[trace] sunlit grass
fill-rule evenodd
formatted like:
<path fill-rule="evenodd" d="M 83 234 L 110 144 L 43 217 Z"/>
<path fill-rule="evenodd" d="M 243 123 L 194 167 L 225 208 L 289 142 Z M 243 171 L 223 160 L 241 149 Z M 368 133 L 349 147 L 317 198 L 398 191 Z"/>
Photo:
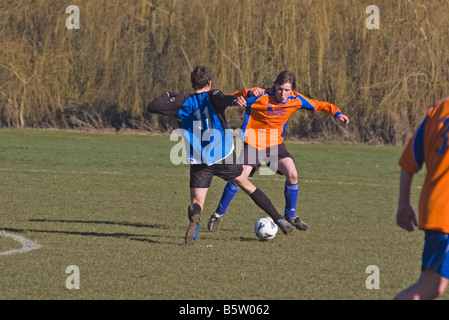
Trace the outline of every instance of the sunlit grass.
<path fill-rule="evenodd" d="M 280 233 L 270 242 L 259 242 L 253 233 L 253 223 L 264 214 L 243 192 L 237 193 L 218 232 L 211 233 L 206 230 L 206 222 L 216 206 L 225 183 L 221 179 L 214 180 L 209 192 L 197 243 L 192 247 L 184 247 L 184 235 L 187 225 L 187 207 L 189 203 L 188 166 L 175 166 L 168 160 L 172 143 L 167 136 L 147 136 L 79 133 L 73 132 L 0 130 L 0 200 L 1 216 L 0 229 L 40 243 L 41 249 L 15 255 L 1 256 L 0 299 L 293 299 L 391 299 L 396 293 L 416 280 L 419 273 L 422 235 L 420 231 L 410 234 L 395 227 L 394 220 L 398 182 L 397 160 L 402 149 L 398 147 L 372 147 L 352 145 L 286 144 L 295 158 L 300 180 L 299 214 L 312 228 L 306 232 L 297 232 L 287 237 Z M 252 181 L 267 194 L 279 210 L 283 210 L 283 178 L 277 175 L 269 176 L 256 175 Z M 68 290 L 65 285 L 68 265 L 77 265 L 80 270 L 80 290 Z M 378 265 L 380 272 L 380 290 L 368 290 L 365 285 L 368 275 L 365 271 L 369 265 Z M 0 237 L 0 250 L 4 251 L 21 246 L 9 238 Z M 417 201 L 422 175 L 418 175 L 413 186 L 413 202 Z"/>

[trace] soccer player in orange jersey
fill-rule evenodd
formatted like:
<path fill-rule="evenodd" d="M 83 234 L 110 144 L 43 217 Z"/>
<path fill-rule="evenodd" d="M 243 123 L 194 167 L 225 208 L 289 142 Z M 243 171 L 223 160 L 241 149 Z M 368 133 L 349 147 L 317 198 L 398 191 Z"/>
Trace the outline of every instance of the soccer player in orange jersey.
<path fill-rule="evenodd" d="M 445 98 L 429 110 L 425 118 L 406 147 L 399 161 L 401 167 L 400 180 L 400 187 L 396 220 L 398 226 L 409 231 L 413 231 L 415 226 L 425 231 L 425 238 L 422 256 L 422 269 L 421 274 L 417 282 L 397 295 L 394 299 L 435 299 L 445 292 L 449 280 L 449 154 L 448 150 L 449 144 L 449 98 Z M 421 170 L 425 162 L 427 171 L 420 197 L 418 212 L 419 216 L 418 221 L 410 202 L 410 191 L 414 174 Z"/>
<path fill-rule="evenodd" d="M 333 116 L 347 125 L 349 121 L 347 116 L 341 113 L 340 109 L 331 103 L 310 99 L 294 91 L 296 87 L 295 75 L 289 71 L 283 71 L 277 76 L 273 87 L 267 89 L 259 88 L 247 89 L 233 93 L 233 97 L 242 97 L 246 98 L 245 118 L 242 128 L 244 144 L 240 160 L 243 165 L 246 176 L 250 176 L 259 169 L 262 162 L 268 160 L 270 164 L 270 169 L 286 177 L 284 192 L 285 198 L 285 210 L 284 217 L 299 230 L 306 230 L 310 227 L 296 215 L 296 210 L 298 194 L 298 179 L 296 167 L 292 156 L 287 150 L 283 142 L 288 120 L 295 111 L 302 109 L 316 112 L 321 111 Z M 225 186 L 219 205 L 209 220 L 208 225 L 209 231 L 216 231 L 227 209 L 229 204 L 239 188 L 231 181 Z"/>

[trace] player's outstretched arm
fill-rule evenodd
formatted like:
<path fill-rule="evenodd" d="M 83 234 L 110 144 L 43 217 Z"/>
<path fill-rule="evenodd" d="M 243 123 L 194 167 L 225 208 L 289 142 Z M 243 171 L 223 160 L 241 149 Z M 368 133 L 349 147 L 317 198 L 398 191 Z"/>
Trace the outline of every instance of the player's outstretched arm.
<path fill-rule="evenodd" d="M 168 91 L 155 99 L 148 104 L 147 109 L 149 113 L 155 113 L 172 116 L 176 117 L 177 114 L 182 104 L 189 96 L 189 95 Z"/>

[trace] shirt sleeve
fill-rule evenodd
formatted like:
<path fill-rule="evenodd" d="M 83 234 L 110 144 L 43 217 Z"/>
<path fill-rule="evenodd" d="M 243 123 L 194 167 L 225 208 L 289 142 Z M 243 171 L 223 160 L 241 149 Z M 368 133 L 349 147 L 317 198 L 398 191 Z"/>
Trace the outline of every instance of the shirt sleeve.
<path fill-rule="evenodd" d="M 257 87 L 253 87 L 255 88 L 251 88 L 238 91 L 234 92 L 232 95 L 233 96 L 236 98 L 240 96 L 242 96 L 246 99 L 247 99 L 252 96 L 252 91 L 256 89 L 261 89 L 266 90 L 265 88 Z"/>
<path fill-rule="evenodd" d="M 303 101 L 303 105 L 301 108 L 309 109 L 313 108 L 316 112 L 323 112 L 325 113 L 336 117 L 343 113 L 341 111 L 338 107 L 331 103 L 312 99 L 304 97 L 304 96 L 298 93 L 297 92 L 297 97 L 301 99 Z M 308 103 L 304 103 L 304 99 L 306 102 Z"/>
<path fill-rule="evenodd" d="M 424 162 L 425 162 L 424 143 L 424 135 L 427 121 L 428 117 L 426 117 L 417 130 L 414 134 L 412 138 L 408 143 L 406 147 L 403 152 L 399 161 L 399 165 L 406 170 L 413 173 L 416 173 L 421 170 Z"/>
<path fill-rule="evenodd" d="M 215 89 L 216 90 L 211 90 L 209 93 L 209 99 L 212 104 L 217 111 L 220 112 L 224 112 L 224 111 L 228 106 L 232 105 L 234 100 L 235 100 L 235 97 L 231 95 L 225 95 L 222 91 Z"/>
<path fill-rule="evenodd" d="M 156 113 L 176 117 L 185 100 L 191 95 L 187 95 L 174 92 L 166 92 L 166 93 L 158 97 L 149 103 L 147 108 L 148 112 L 152 113 Z"/>

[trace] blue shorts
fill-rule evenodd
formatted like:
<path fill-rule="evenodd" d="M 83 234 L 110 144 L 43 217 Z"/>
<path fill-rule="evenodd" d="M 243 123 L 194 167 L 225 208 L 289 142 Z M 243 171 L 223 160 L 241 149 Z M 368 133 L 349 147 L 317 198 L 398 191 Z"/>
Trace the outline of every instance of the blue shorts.
<path fill-rule="evenodd" d="M 432 270 L 436 272 L 442 276 L 449 279 L 449 234 L 430 230 L 425 230 L 425 240 L 423 252 L 422 257 L 422 268 L 426 268 Z"/>

